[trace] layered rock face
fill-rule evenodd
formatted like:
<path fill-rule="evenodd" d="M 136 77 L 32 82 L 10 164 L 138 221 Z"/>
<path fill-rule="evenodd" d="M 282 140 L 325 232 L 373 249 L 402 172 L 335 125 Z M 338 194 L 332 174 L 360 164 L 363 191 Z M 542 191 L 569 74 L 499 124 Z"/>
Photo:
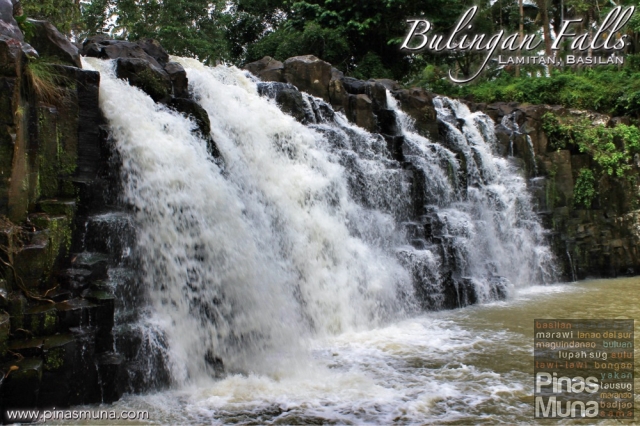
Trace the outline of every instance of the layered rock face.
<path fill-rule="evenodd" d="M 105 206 L 104 188 L 108 187 L 109 168 L 98 101 L 99 73 L 82 69 L 78 50 L 48 22 L 32 21 L 34 36 L 29 41 L 40 57 L 29 55 L 16 39 L 1 38 L 0 115 L 3 124 L 0 134 L 0 261 L 0 318 L 0 410 L 15 407 L 58 406 L 115 400 L 120 394 L 113 383 L 119 372 L 119 360 L 110 357 L 113 345 L 114 297 L 105 286 L 108 264 L 114 263 L 105 252 L 79 256 L 79 252 L 84 251 L 85 225 L 90 216 Z"/>
<path fill-rule="evenodd" d="M 579 152 L 578 148 L 553 150 L 542 127 L 542 116 L 548 112 L 558 115 L 586 116 L 610 126 L 624 119 L 599 116 L 582 111 L 570 111 L 564 108 L 551 106 L 526 106 L 513 103 L 479 104 L 467 103 L 471 110 L 485 112 L 495 121 L 501 154 L 519 160 L 524 174 L 529 180 L 529 186 L 536 200 L 536 208 L 550 234 L 550 240 L 561 270 L 560 274 L 563 280 L 583 279 L 587 277 L 613 277 L 640 273 L 640 234 L 637 228 L 639 212 L 635 207 L 636 194 L 622 189 L 611 179 L 604 178 L 600 185 L 602 194 L 592 209 L 576 209 L 573 202 L 575 183 L 580 169 L 592 167 L 595 163 L 589 155 Z M 245 68 L 265 81 L 281 82 L 320 97 L 361 127 L 384 135 L 390 151 L 398 161 L 403 161 L 404 140 L 394 127 L 395 119 L 389 111 L 385 97 L 385 89 L 389 90 L 400 103 L 402 109 L 414 119 L 416 130 L 435 141 L 441 138 L 440 129 L 432 99 L 433 95 L 420 88 L 403 89 L 395 82 L 387 80 L 362 81 L 347 77 L 327 63 L 312 56 L 290 58 L 283 63 L 268 57 L 256 62 L 247 64 Z M 296 100 L 295 90 L 283 87 L 274 97 L 282 108 L 297 118 L 304 120 L 300 101 Z M 416 198 L 417 214 L 421 210 L 420 201 Z M 636 163 L 633 172 L 640 171 Z"/>
<path fill-rule="evenodd" d="M 470 104 L 471 109 L 481 110 L 491 116 L 498 125 L 497 131 L 503 152 L 518 157 L 522 162 L 524 172 L 531 180 L 531 189 L 536 198 L 539 213 L 544 219 L 546 228 L 551 230 L 551 241 L 558 259 L 561 263 L 565 280 L 583 279 L 589 277 L 611 277 L 640 274 L 640 234 L 638 230 L 639 211 L 637 210 L 639 165 L 636 160 L 632 166 L 635 183 L 628 187 L 623 186 L 614 178 L 604 175 L 597 184 L 600 193 L 590 209 L 576 207 L 574 201 L 574 191 L 580 170 L 596 168 L 596 161 L 589 155 L 582 152 L 576 146 L 555 150 L 543 128 L 543 116 L 548 113 L 561 117 L 588 118 L 594 125 L 603 124 L 611 128 L 621 122 L 628 122 L 627 118 L 608 116 L 554 106 L 497 103 L 489 105 L 481 104 Z"/>

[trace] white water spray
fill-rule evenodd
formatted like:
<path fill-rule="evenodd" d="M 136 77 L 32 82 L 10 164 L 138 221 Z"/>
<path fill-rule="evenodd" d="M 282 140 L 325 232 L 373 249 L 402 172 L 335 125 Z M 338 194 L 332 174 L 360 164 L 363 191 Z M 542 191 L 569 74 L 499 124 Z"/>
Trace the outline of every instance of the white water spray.
<path fill-rule="evenodd" d="M 343 167 L 336 163 L 322 134 L 302 126 L 257 93 L 255 84 L 236 68 L 208 68 L 195 61 L 183 60 L 195 95 L 211 116 L 212 135 L 225 161 L 224 175 L 207 152 L 205 141 L 194 135 L 194 123 L 179 114 L 154 103 L 145 93 L 114 77 L 111 63 L 92 60 L 91 64 L 101 71 L 101 106 L 123 162 L 125 201 L 134 209 L 144 279 L 151 302 L 149 313 L 167 334 L 171 370 L 176 383 L 186 383 L 211 374 L 220 358 L 228 371 L 252 371 L 275 374 L 299 359 L 297 348 L 310 335 L 334 334 L 373 326 L 388 318 L 402 316 L 404 305 L 398 295 L 411 296 L 411 279 L 386 245 L 394 233 L 394 222 L 389 215 L 368 212 L 350 199 Z M 355 236 L 348 222 L 367 218 L 366 236 Z M 375 239 L 379 245 L 364 239 Z"/>
<path fill-rule="evenodd" d="M 223 362 L 226 372 L 256 373 L 281 378 L 309 368 L 306 345 L 312 339 L 370 329 L 416 312 L 415 280 L 422 284 L 419 294 L 431 309 L 441 306 L 451 273 L 474 284 L 479 301 L 494 299 L 490 280 L 500 275 L 518 286 L 543 281 L 549 255 L 526 194 L 526 186 L 506 160 L 492 155 L 493 123 L 485 116 L 470 113 L 456 102 L 436 99 L 439 117 L 449 129 L 446 144 L 437 144 L 412 132 L 405 116 L 398 109 L 407 141 L 407 158 L 426 175 L 425 195 L 440 242 L 425 242 L 425 247 L 413 248 L 404 230 L 420 225 L 405 223 L 412 200 L 406 171 L 390 156 L 383 138 L 353 126 L 342 115 L 331 113 L 331 119 L 315 119 L 306 127 L 280 111 L 273 101 L 260 96 L 255 82 L 240 70 L 226 67 L 209 68 L 192 59 L 178 59 L 187 71 L 192 95 L 210 116 L 212 137 L 225 163 L 223 171 L 207 151 L 207 141 L 198 136 L 193 122 L 178 113 L 153 102 L 146 94 L 114 76 L 113 63 L 90 59 L 90 64 L 101 72 L 101 105 L 122 161 L 124 200 L 135 216 L 138 254 L 149 303 L 144 321 L 160 343 L 166 342 L 166 357 L 175 384 L 184 385 L 215 376 Z M 318 109 L 318 100 L 304 96 L 310 110 Z M 465 122 L 460 129 L 449 122 L 451 118 Z"/>

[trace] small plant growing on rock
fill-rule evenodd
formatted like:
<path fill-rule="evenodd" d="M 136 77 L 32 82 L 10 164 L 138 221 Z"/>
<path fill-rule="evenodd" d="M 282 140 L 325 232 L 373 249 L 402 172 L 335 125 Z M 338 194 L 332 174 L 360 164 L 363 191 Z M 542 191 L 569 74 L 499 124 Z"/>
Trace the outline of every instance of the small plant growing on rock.
<path fill-rule="evenodd" d="M 595 185 L 596 180 L 593 172 L 589 169 L 581 169 L 577 178 L 573 193 L 574 197 L 573 201 L 576 208 L 583 207 L 587 209 L 591 208 L 593 202 L 597 195 L 597 191 Z"/>
<path fill-rule="evenodd" d="M 31 59 L 27 65 L 25 71 L 30 88 L 36 96 L 38 100 L 47 104 L 55 105 L 59 105 L 63 103 L 67 96 L 67 91 L 65 86 L 69 83 L 69 78 L 56 68 L 55 64 L 50 63 L 42 59 Z"/>

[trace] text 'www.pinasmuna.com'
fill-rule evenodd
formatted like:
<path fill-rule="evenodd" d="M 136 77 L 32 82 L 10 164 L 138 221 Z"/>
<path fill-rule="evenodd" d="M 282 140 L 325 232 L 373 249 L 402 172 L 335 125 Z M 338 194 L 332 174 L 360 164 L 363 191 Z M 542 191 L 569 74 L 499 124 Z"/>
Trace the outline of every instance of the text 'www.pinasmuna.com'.
<path fill-rule="evenodd" d="M 40 420 L 44 421 L 53 420 L 149 420 L 149 411 L 127 411 L 105 410 L 12 410 L 6 411 L 6 419 L 10 421 L 33 421 Z"/>

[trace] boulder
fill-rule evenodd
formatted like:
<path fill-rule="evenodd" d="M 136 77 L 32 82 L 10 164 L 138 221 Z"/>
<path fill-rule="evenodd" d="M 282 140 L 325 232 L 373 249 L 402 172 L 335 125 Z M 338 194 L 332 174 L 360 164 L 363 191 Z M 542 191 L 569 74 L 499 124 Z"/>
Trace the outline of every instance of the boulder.
<path fill-rule="evenodd" d="M 172 84 L 169 75 L 161 68 L 157 64 L 154 59 L 153 62 L 146 59 L 129 57 L 119 57 L 116 63 L 116 74 L 118 78 L 128 80 L 131 85 L 139 88 L 151 96 L 157 102 L 169 98 L 172 92 Z"/>
<path fill-rule="evenodd" d="M 19 77 L 22 73 L 22 69 L 26 62 L 26 56 L 24 51 L 20 42 L 4 35 L 0 35 L 0 76 L 15 77 Z"/>
<path fill-rule="evenodd" d="M 375 132 L 377 129 L 377 122 L 376 117 L 373 112 L 373 103 L 370 97 L 367 94 L 349 95 L 349 107 L 347 111 L 347 117 L 357 125 L 371 132 Z"/>
<path fill-rule="evenodd" d="M 81 52 L 84 56 L 93 57 L 97 57 L 103 59 L 120 59 L 124 58 L 145 60 L 158 69 L 164 68 L 158 60 L 146 52 L 139 43 L 119 40 L 112 40 L 105 36 L 93 36 L 84 41 Z M 153 53 L 154 51 L 149 48 L 149 42 L 144 45 Z"/>
<path fill-rule="evenodd" d="M 160 64 L 164 66 L 169 63 L 170 59 L 169 55 L 166 51 L 160 44 L 157 40 L 148 38 L 143 40 L 138 41 L 137 43 L 144 51 L 146 53 L 153 58 Z"/>
<path fill-rule="evenodd" d="M 436 118 L 436 112 L 433 103 L 433 97 L 430 93 L 423 89 L 415 88 L 410 89 L 404 89 L 393 92 L 394 97 L 399 101 L 401 109 L 415 120 L 415 126 L 418 130 L 433 136 L 438 136 L 438 126 Z"/>
<path fill-rule="evenodd" d="M 266 56 L 258 61 L 256 61 L 245 65 L 244 69 L 259 77 L 262 81 L 285 82 L 284 75 L 284 67 L 283 63 L 268 56 Z"/>
<path fill-rule="evenodd" d="M 332 68 L 330 64 L 312 55 L 298 56 L 287 59 L 284 63 L 284 75 L 286 82 L 294 85 L 300 90 L 322 99 L 328 102 L 330 101 L 329 92 L 329 85 L 332 75 Z"/>
<path fill-rule="evenodd" d="M 301 123 L 306 123 L 313 121 L 313 117 L 309 116 L 307 107 L 305 103 L 301 92 L 290 84 L 275 82 L 270 82 L 268 83 L 260 83 L 258 86 L 258 91 L 262 96 L 266 96 L 274 99 L 282 111 L 292 116 Z"/>
<path fill-rule="evenodd" d="M 30 43 L 38 52 L 40 56 L 47 58 L 51 62 L 62 63 L 74 66 L 78 68 L 82 68 L 79 52 L 76 46 L 74 45 L 49 22 L 45 21 L 29 19 L 28 22 L 32 24 L 34 31 Z"/>
<path fill-rule="evenodd" d="M 186 72 L 182 65 L 176 62 L 170 62 L 165 65 L 164 69 L 170 77 L 171 82 L 173 91 L 172 95 L 176 98 L 188 98 L 189 96 L 188 81 Z"/>
<path fill-rule="evenodd" d="M 386 88 L 387 90 L 392 91 L 400 90 L 402 88 L 400 84 L 395 81 L 388 79 L 375 79 L 372 81 L 374 81 L 380 84 Z"/>
<path fill-rule="evenodd" d="M 0 0 L 0 34 L 20 41 L 24 41 L 23 35 L 19 28 L 18 24 L 14 17 L 14 3 L 10 0 Z"/>

